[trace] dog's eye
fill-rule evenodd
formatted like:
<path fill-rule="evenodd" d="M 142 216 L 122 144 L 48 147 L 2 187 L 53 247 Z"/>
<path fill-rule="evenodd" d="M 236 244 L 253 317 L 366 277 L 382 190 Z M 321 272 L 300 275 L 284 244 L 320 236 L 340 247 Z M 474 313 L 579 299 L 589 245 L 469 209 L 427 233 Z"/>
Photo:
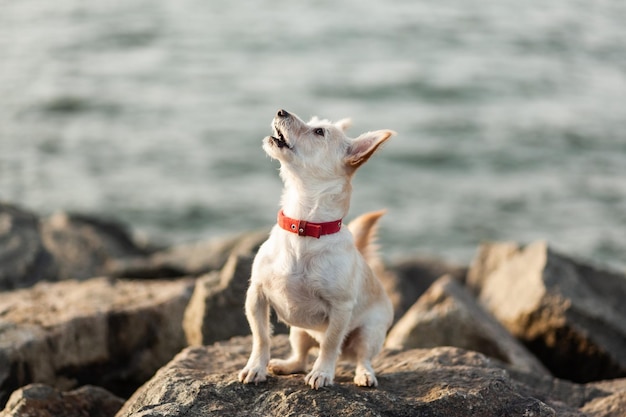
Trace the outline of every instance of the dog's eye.
<path fill-rule="evenodd" d="M 314 131 L 315 134 L 319 136 L 325 136 L 325 130 L 322 128 L 316 128 Z"/>

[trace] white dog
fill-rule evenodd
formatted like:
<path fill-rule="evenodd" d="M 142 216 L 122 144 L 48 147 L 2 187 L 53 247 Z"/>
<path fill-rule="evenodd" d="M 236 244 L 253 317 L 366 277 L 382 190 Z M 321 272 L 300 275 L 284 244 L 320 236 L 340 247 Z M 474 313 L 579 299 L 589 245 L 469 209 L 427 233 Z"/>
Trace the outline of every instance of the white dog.
<path fill-rule="evenodd" d="M 255 257 L 245 307 L 253 338 L 252 352 L 247 364 L 239 374 L 239 380 L 245 383 L 265 382 L 268 369 L 276 374 L 292 374 L 306 371 L 308 351 L 319 345 L 319 356 L 304 381 L 314 389 L 333 384 L 336 362 L 340 356 L 357 361 L 354 383 L 360 386 L 378 386 L 371 360 L 380 350 L 393 317 L 392 305 L 381 284 L 368 264 L 377 260 L 372 242 L 377 220 L 384 212 L 369 213 L 358 218 L 344 229 L 341 221 L 348 212 L 351 194 L 351 179 L 356 170 L 395 132 L 386 130 L 365 133 L 355 139 L 350 139 L 343 133 L 350 123 L 348 118 L 334 124 L 314 118 L 307 124 L 294 114 L 279 109 L 273 121 L 274 136 L 265 137 L 263 147 L 267 155 L 281 162 L 280 174 L 285 185 L 277 224 Z M 270 360 L 270 305 L 274 308 L 279 318 L 290 326 L 291 356 L 285 360 Z"/>

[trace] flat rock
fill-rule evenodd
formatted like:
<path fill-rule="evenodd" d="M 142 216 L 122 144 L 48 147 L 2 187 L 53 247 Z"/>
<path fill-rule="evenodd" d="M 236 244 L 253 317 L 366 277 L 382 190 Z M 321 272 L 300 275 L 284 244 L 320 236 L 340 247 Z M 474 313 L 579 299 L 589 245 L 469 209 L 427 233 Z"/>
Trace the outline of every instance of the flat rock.
<path fill-rule="evenodd" d="M 456 417 L 481 416 L 585 416 L 578 408 L 593 400 L 611 394 L 600 390 L 586 391 L 578 385 L 564 382 L 559 392 L 548 389 L 541 391 L 516 379 L 493 361 L 481 354 L 450 347 L 401 351 L 386 349 L 376 358 L 374 365 L 378 373 L 379 387 L 375 389 L 355 387 L 352 382 L 352 366 L 340 364 L 334 386 L 315 391 L 304 384 L 303 375 L 270 376 L 267 382 L 257 385 L 245 385 L 237 381 L 236 374 L 246 362 L 251 346 L 251 337 L 238 337 L 206 347 L 191 347 L 184 350 L 133 395 L 118 413 L 116 417 L 197 416 L 223 415 L 234 416 L 298 415 L 319 416 L 407 416 L 411 415 Z M 273 338 L 273 356 L 285 356 L 289 350 L 287 336 L 280 335 Z M 572 405 L 570 392 L 583 391 Z"/>
<path fill-rule="evenodd" d="M 0 417 L 114 417 L 125 401 L 100 387 L 92 386 L 86 386 L 67 392 L 62 392 L 43 384 L 30 384 L 13 392 L 4 410 L 0 412 Z"/>
<path fill-rule="evenodd" d="M 554 252 L 543 242 L 536 242 L 525 247 L 515 247 L 511 243 L 482 245 L 470 270 L 468 282 L 478 294 L 480 302 L 515 336 L 522 341 L 556 376 L 578 382 L 585 382 L 626 376 L 626 277 L 622 274 L 597 269 Z"/>
<path fill-rule="evenodd" d="M 184 279 L 176 281 L 129 281 L 101 278 L 80 282 L 71 280 L 54 283 L 39 283 L 32 288 L 0 293 L 0 405 L 4 404 L 10 393 L 22 386 L 32 382 L 40 382 L 63 389 L 85 384 L 100 385 L 121 396 L 127 396 L 186 345 L 184 333 L 181 325 L 185 308 L 191 295 L 194 280 Z"/>
<path fill-rule="evenodd" d="M 419 348 L 427 348 L 439 346 L 452 346 L 479 352 L 525 371 L 550 375 L 545 367 L 499 323 L 481 307 L 468 290 L 457 280 L 449 276 L 444 276 L 434 282 L 431 286 L 392 328 L 388 335 L 385 346 L 398 349 Z"/>

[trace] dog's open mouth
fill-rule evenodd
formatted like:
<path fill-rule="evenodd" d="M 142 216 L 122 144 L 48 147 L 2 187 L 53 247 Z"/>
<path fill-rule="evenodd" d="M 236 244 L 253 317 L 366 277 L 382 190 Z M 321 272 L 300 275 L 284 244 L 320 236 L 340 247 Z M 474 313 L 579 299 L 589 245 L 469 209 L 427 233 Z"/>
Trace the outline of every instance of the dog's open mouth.
<path fill-rule="evenodd" d="M 288 147 L 286 148 L 291 149 L 291 147 L 287 141 L 286 140 L 284 135 L 278 126 L 274 125 L 274 136 L 270 136 L 275 145 L 281 148 Z"/>

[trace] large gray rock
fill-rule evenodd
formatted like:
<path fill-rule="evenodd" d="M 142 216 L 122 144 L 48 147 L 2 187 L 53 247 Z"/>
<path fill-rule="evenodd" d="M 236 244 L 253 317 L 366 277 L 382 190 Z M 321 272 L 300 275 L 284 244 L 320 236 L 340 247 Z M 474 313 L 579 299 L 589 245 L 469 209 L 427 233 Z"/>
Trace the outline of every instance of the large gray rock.
<path fill-rule="evenodd" d="M 626 277 L 620 274 L 596 269 L 558 254 L 549 249 L 545 242 L 537 242 L 525 247 L 517 247 L 511 244 L 486 244 L 481 247 L 468 275 L 468 282 L 479 295 L 480 302 L 514 335 L 526 344 L 556 376 L 582 382 L 626 376 Z"/>
<path fill-rule="evenodd" d="M 112 279 L 98 278 L 80 282 L 71 280 L 54 283 L 40 283 L 29 289 L 0 293 L 0 405 L 4 404 L 9 394 L 19 387 L 32 382 L 41 382 L 63 389 L 85 384 L 101 385 L 121 396 L 128 395 L 185 346 L 185 337 L 181 325 L 185 308 L 191 295 L 194 281 L 187 279 L 172 281 L 124 281 Z"/>
<path fill-rule="evenodd" d="M 55 281 L 67 279 L 84 279 L 96 276 L 107 275 L 117 262 L 127 258 L 136 259 L 148 256 L 151 250 L 136 242 L 124 226 L 112 221 L 107 221 L 88 216 L 74 214 L 58 213 L 42 220 L 34 214 L 12 205 L 0 202 L 0 291 L 28 287 L 40 281 Z"/>
<path fill-rule="evenodd" d="M 119 259 L 142 256 L 146 256 L 149 252 L 146 248 L 136 243 L 124 226 L 116 222 L 84 215 L 64 213 L 57 213 L 41 221 L 41 236 L 47 250 L 52 253 L 59 267 L 59 279 L 84 279 L 99 276 L 108 275 L 110 264 Z"/>
<path fill-rule="evenodd" d="M 386 349 L 373 363 L 378 372 L 380 386 L 376 389 L 366 389 L 354 386 L 351 366 L 340 365 L 334 386 L 315 391 L 304 384 L 302 375 L 270 376 L 267 382 L 257 385 L 244 385 L 237 381 L 236 373 L 246 363 L 251 344 L 251 337 L 239 337 L 207 347 L 186 348 L 132 396 L 118 413 L 116 417 L 164 417 L 185 415 L 189 417 L 219 415 L 238 416 L 295 415 L 322 416 L 410 416 L 414 415 L 455 417 L 528 416 L 583 416 L 579 409 L 595 399 L 611 393 L 556 380 L 548 386 L 538 387 L 525 384 L 481 354 L 448 347 L 402 351 Z M 289 351 L 287 336 L 280 335 L 273 338 L 273 356 L 283 356 Z"/>
<path fill-rule="evenodd" d="M 119 277 L 160 278 L 188 276 L 198 276 L 219 270 L 224 266 L 231 255 L 236 254 L 254 256 L 262 242 L 268 237 L 268 231 L 256 231 L 233 236 L 221 237 L 205 241 L 182 244 L 158 251 L 146 257 L 135 257 L 119 258 L 109 263 L 108 275 Z"/>
<path fill-rule="evenodd" d="M 189 345 L 196 345 L 210 344 L 216 341 L 228 339 L 234 336 L 250 334 L 250 330 L 244 311 L 245 296 L 249 282 L 253 258 L 249 255 L 239 255 L 234 253 L 224 267 L 219 273 L 215 272 L 204 276 L 197 280 L 193 294 L 185 312 L 183 326 Z"/>
<path fill-rule="evenodd" d="M 62 392 L 43 384 L 30 384 L 14 392 L 11 396 L 4 410 L 0 412 L 0 417 L 114 417 L 125 401 L 100 387 L 90 386 L 85 386 L 69 392 Z"/>
<path fill-rule="evenodd" d="M 419 348 L 427 348 L 439 346 L 452 346 L 483 353 L 525 371 L 549 375 L 545 367 L 501 325 L 483 309 L 464 286 L 450 276 L 445 276 L 435 281 L 431 286 L 392 328 L 388 335 L 385 346 L 398 349 Z"/>
<path fill-rule="evenodd" d="M 235 250 L 224 266 L 221 271 L 209 273 L 197 279 L 192 297 L 186 309 L 183 323 L 188 345 L 206 345 L 233 337 L 250 334 L 250 327 L 245 315 L 245 300 L 254 258 L 252 254 Z M 274 333 L 285 333 L 289 330 L 286 325 L 277 321 L 275 314 L 272 313 L 272 322 Z"/>
<path fill-rule="evenodd" d="M 39 231 L 39 219 L 33 214 L 12 205 L 0 202 L 0 291 L 10 289 L 28 287 L 39 281 L 46 280 L 56 280 L 58 273 L 58 267 L 53 257 L 44 246 Z"/>
<path fill-rule="evenodd" d="M 437 259 L 413 257 L 406 257 L 395 260 L 389 264 L 386 270 L 377 270 L 378 276 L 391 300 L 394 308 L 394 321 L 399 320 L 424 292 L 429 288 L 432 283 L 440 277 L 447 274 L 461 281 L 465 279 L 467 269 L 456 265 L 449 264 Z"/>
<path fill-rule="evenodd" d="M 41 219 L 35 214 L 9 204 L 0 202 L 0 291 L 10 289 L 29 287 L 40 281 L 57 281 L 67 279 L 85 279 L 97 276 L 125 277 L 152 279 L 197 276 L 221 269 L 231 254 L 255 254 L 259 246 L 268 236 L 267 230 L 244 233 L 234 236 L 219 237 L 210 240 L 177 245 L 167 248 L 158 248 L 137 240 L 122 223 L 86 215 L 60 212 Z"/>

